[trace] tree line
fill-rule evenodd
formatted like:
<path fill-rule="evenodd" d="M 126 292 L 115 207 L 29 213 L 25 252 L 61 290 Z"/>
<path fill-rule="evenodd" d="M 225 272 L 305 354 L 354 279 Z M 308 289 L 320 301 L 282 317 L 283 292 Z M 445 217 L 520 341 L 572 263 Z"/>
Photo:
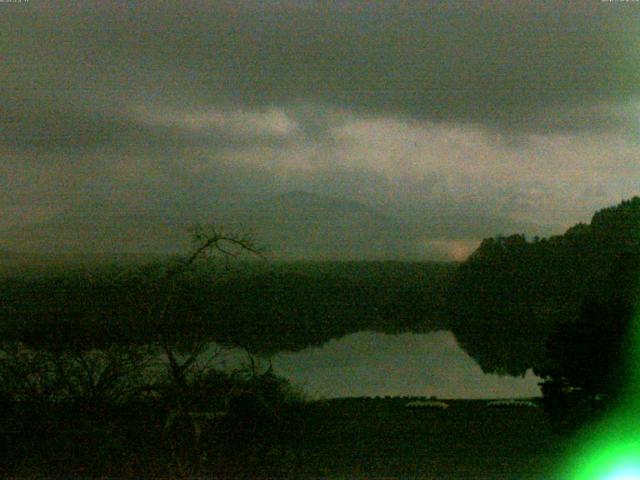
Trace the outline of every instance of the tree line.
<path fill-rule="evenodd" d="M 637 310 L 640 267 L 640 198 L 634 197 L 615 206 L 596 212 L 590 224 L 577 224 L 564 234 L 546 239 L 526 240 L 523 235 L 487 239 L 455 273 L 449 288 L 447 304 L 450 324 L 460 343 L 480 364 L 485 371 L 519 375 L 531 367 L 543 379 L 542 388 L 546 410 L 557 429 L 570 431 L 601 416 L 620 402 L 634 380 L 630 354 L 635 350 L 632 323 Z"/>

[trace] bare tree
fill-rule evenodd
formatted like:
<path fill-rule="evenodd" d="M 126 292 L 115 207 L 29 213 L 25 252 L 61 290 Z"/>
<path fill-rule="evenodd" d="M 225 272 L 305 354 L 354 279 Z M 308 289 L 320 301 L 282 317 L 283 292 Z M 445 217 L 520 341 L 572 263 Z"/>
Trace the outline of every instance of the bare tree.
<path fill-rule="evenodd" d="M 171 330 L 170 318 L 174 304 L 179 294 L 177 288 L 180 279 L 199 261 L 214 257 L 223 260 L 225 269 L 228 269 L 230 259 L 239 257 L 244 254 L 249 254 L 259 258 L 263 258 L 264 252 L 255 243 L 249 235 L 243 235 L 228 233 L 221 228 L 214 225 L 196 225 L 191 228 L 192 239 L 195 245 L 193 251 L 188 255 L 177 260 L 174 265 L 170 266 L 159 279 L 156 286 L 156 291 L 160 294 L 154 298 L 161 298 L 159 308 L 150 305 L 149 312 L 151 325 L 158 325 L 162 327 L 157 341 L 168 362 L 170 376 L 177 387 L 186 387 L 187 381 L 187 374 L 210 343 L 208 334 L 202 331 L 201 319 L 191 319 L 190 325 L 198 326 L 200 331 L 190 333 L 191 342 L 187 349 L 186 355 L 180 355 L 176 347 L 175 336 L 166 330 Z"/>
<path fill-rule="evenodd" d="M 191 252 L 167 267 L 153 283 L 147 304 L 146 329 L 150 338 L 165 358 L 169 392 L 169 411 L 165 427 L 176 464 L 179 470 L 189 474 L 197 474 L 201 464 L 202 453 L 198 447 L 201 427 L 200 421 L 212 412 L 193 412 L 189 401 L 194 386 L 212 370 L 214 361 L 223 354 L 222 350 L 211 351 L 211 332 L 205 320 L 187 309 L 180 309 L 179 305 L 189 274 L 200 261 L 212 260 L 212 267 L 222 267 L 224 271 L 214 270 L 212 284 L 218 276 L 229 272 L 231 260 L 246 255 L 264 259 L 264 253 L 249 236 L 230 233 L 214 225 L 195 225 L 191 230 L 194 246 Z M 208 357 L 203 360 L 205 351 Z"/>

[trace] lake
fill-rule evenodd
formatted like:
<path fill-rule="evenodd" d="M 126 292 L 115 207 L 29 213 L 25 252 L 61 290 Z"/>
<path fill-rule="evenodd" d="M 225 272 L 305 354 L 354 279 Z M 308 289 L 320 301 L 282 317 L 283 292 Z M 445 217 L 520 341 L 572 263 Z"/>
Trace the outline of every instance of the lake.
<path fill-rule="evenodd" d="M 392 396 L 436 396 L 442 398 L 463 399 L 529 397 L 540 396 L 539 379 L 530 371 L 522 378 L 483 373 L 477 363 L 461 349 L 451 332 L 409 333 L 394 335 L 364 331 L 331 340 L 320 347 L 312 347 L 296 352 L 282 352 L 271 358 L 275 373 L 287 378 L 312 398 L 320 398 Z M 227 353 L 225 359 L 227 367 L 239 365 L 247 357 L 241 351 Z"/>

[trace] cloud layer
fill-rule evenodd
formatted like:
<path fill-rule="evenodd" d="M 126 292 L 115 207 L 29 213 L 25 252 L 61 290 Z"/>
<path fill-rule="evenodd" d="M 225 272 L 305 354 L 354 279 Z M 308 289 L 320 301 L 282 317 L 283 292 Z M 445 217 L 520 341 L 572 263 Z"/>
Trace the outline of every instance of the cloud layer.
<path fill-rule="evenodd" d="M 638 192 L 640 109 L 640 5 L 593 1 L 390 2 L 217 0 L 194 2 L 37 2 L 0 4 L 3 33 L 0 100 L 1 226 L 8 227 L 72 217 L 143 212 L 168 217 L 214 217 L 280 192 L 302 190 L 355 199 L 407 220 L 439 215 L 444 225 L 482 216 L 495 218 L 498 225 L 531 224 L 531 233 L 557 231 L 587 217 L 591 211 Z M 469 241 L 457 225 L 425 237 L 425 241 Z"/>

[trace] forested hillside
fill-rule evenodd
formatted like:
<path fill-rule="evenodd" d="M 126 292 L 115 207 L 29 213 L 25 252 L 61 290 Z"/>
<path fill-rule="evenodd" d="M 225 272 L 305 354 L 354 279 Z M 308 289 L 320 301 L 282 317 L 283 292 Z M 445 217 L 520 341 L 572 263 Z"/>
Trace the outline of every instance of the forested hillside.
<path fill-rule="evenodd" d="M 588 299 L 606 298 L 621 290 L 636 289 L 637 269 L 628 266 L 635 265 L 640 255 L 640 198 L 635 197 L 616 206 L 601 210 L 594 215 L 590 224 L 577 224 L 562 235 L 549 238 L 528 240 L 522 235 L 486 239 L 467 261 L 460 266 L 453 277 L 447 296 L 448 323 L 464 349 L 477 360 L 485 371 L 521 374 L 528 368 L 546 362 L 545 344 L 549 333 L 557 322 L 576 320 L 583 303 Z"/>

